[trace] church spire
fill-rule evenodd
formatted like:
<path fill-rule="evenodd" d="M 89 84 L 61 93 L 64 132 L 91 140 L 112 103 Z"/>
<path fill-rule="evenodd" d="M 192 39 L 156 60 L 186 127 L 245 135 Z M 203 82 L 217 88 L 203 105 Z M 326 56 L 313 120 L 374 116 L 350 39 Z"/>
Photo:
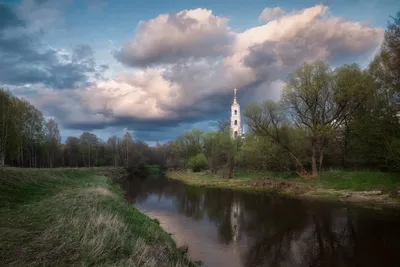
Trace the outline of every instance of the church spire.
<path fill-rule="evenodd" d="M 237 90 L 235 87 L 234 92 L 234 102 L 232 103 L 236 104 L 237 102 L 237 98 L 236 94 Z"/>

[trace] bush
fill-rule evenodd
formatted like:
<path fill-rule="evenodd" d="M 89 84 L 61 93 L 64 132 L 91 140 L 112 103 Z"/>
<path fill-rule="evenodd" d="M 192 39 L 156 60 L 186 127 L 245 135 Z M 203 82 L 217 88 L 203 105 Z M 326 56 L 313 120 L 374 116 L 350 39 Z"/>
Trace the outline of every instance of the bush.
<path fill-rule="evenodd" d="M 194 172 L 198 172 L 204 169 L 207 165 L 207 160 L 204 154 L 202 153 L 200 153 L 195 156 L 188 159 L 188 167 Z"/>

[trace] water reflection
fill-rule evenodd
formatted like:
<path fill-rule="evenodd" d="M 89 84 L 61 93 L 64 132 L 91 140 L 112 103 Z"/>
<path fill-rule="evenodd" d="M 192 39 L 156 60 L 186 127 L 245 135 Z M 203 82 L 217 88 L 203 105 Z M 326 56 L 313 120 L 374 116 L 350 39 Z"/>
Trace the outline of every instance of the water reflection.
<path fill-rule="evenodd" d="M 400 239 L 400 221 L 398 215 L 351 209 L 337 205 L 333 206 L 322 203 L 307 202 L 268 194 L 254 194 L 222 189 L 210 189 L 189 187 L 178 182 L 165 179 L 142 181 L 135 180 L 127 184 L 128 199 L 141 210 L 150 216 L 158 218 L 165 229 L 172 234 L 178 244 L 188 243 L 191 258 L 203 261 L 205 266 L 350 266 L 400 266 L 400 260 L 397 259 L 398 243 Z"/>

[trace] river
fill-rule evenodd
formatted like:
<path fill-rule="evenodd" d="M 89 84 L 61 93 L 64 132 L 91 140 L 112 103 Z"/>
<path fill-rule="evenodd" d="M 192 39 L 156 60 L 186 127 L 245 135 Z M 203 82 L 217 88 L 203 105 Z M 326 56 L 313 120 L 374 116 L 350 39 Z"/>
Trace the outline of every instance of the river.
<path fill-rule="evenodd" d="M 164 229 L 171 234 L 178 246 L 187 245 L 189 249 L 189 256 L 194 260 L 201 260 L 204 266 L 319 266 L 346 267 L 363 266 L 374 266 L 396 267 L 400 266 L 400 215 L 393 212 L 384 212 L 352 207 L 339 204 L 316 201 L 306 201 L 272 194 L 244 192 L 225 189 L 215 189 L 191 187 L 177 181 L 166 179 L 138 179 L 130 182 L 126 188 L 128 200 L 142 212 L 152 218 L 157 218 Z"/>

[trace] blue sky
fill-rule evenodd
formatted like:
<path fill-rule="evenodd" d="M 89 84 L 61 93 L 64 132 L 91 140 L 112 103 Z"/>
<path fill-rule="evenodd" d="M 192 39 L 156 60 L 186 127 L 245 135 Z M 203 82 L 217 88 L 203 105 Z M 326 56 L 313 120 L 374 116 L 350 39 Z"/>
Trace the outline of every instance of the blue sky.
<path fill-rule="evenodd" d="M 78 135 L 83 131 L 92 131 L 104 139 L 113 134 L 121 135 L 126 130 L 132 131 L 135 136 L 151 144 L 175 138 L 179 134 L 194 127 L 209 130 L 215 128 L 216 120 L 228 117 L 233 87 L 238 88 L 239 99 L 242 107 L 250 102 L 278 98 L 287 75 L 303 62 L 321 59 L 329 62 L 333 65 L 356 62 L 365 67 L 379 48 L 390 15 L 395 15 L 400 6 L 395 0 L 372 1 L 350 0 L 330 0 L 319 2 L 310 0 L 292 1 L 232 1 L 188 0 L 184 1 L 72 0 L 32 0 L 14 1 L 0 1 L 0 44 L 0 56 L 7 59 L 0 68 L 5 71 L 0 77 L 0 85 L 33 103 L 48 117 L 53 117 L 58 121 L 64 139 L 69 135 Z"/>

